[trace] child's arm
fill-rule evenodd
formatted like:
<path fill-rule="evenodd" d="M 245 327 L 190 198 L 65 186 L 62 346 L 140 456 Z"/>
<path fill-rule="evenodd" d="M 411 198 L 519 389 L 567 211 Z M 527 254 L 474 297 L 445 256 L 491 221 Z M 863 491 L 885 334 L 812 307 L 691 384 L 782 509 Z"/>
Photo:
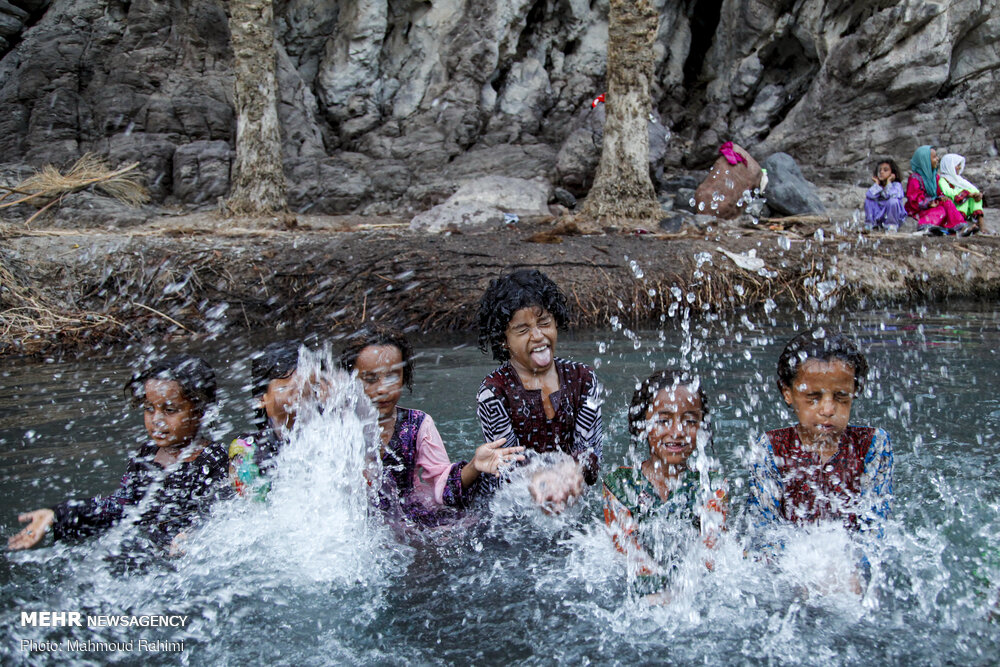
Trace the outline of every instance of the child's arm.
<path fill-rule="evenodd" d="M 760 436 L 751 446 L 749 477 L 749 489 L 747 508 L 753 527 L 761 527 L 779 522 L 781 518 L 781 506 L 783 495 L 783 487 L 779 471 L 774 459 L 773 448 L 766 433 Z"/>
<path fill-rule="evenodd" d="M 889 188 L 884 188 L 880 185 L 876 183 L 869 187 L 866 193 L 866 198 L 874 201 L 881 200 L 886 198 L 886 190 Z"/>
<path fill-rule="evenodd" d="M 581 466 L 584 478 L 588 485 L 593 485 L 598 479 L 603 450 L 602 388 L 594 373 L 591 370 L 584 392 L 583 401 L 577 413 L 573 446 L 570 453 Z"/>
<path fill-rule="evenodd" d="M 861 515 L 860 528 L 862 532 L 870 532 L 881 538 L 884 531 L 884 524 L 890 515 L 893 490 L 892 481 L 894 458 L 890 438 L 884 429 L 877 428 L 866 454 L 861 487 Z"/>
<path fill-rule="evenodd" d="M 480 388 L 477 398 L 477 413 L 485 442 L 494 442 L 504 438 L 508 447 L 515 447 L 519 445 L 518 439 L 513 429 L 513 424 L 508 407 L 503 399 L 496 395 L 490 387 L 484 383 Z M 479 492 L 491 492 L 497 489 L 500 479 L 498 475 L 487 474 L 479 477 Z"/>

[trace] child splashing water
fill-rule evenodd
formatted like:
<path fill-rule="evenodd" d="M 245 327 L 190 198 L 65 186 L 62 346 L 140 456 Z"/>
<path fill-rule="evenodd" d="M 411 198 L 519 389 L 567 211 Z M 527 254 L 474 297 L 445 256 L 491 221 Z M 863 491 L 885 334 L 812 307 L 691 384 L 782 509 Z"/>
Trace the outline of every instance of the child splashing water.
<path fill-rule="evenodd" d="M 235 439 L 229 449 L 229 469 L 233 485 L 240 495 L 251 495 L 259 500 L 264 500 L 270 488 L 267 478 L 274 465 L 275 457 L 287 442 L 294 425 L 299 406 L 309 391 L 308 380 L 298 373 L 299 353 L 302 343 L 296 340 L 271 343 L 251 361 L 252 393 L 255 403 L 255 418 L 256 432 L 242 435 Z"/>
<path fill-rule="evenodd" d="M 109 496 L 67 501 L 51 509 L 40 509 L 20 515 L 18 520 L 29 525 L 8 541 L 11 550 L 27 549 L 39 544 L 51 527 L 56 540 L 85 537 L 106 530 L 121 521 L 130 507 L 139 506 L 140 512 L 134 523 L 153 543 L 166 547 L 183 531 L 191 527 L 215 500 L 226 495 L 226 452 L 224 446 L 209 442 L 202 433 L 208 410 L 215 403 L 216 385 L 214 372 L 204 360 L 189 356 L 179 356 L 152 363 L 147 369 L 133 376 L 125 386 L 126 392 L 137 406 L 142 406 L 145 427 L 150 440 L 129 461 L 118 489 Z"/>
<path fill-rule="evenodd" d="M 725 485 L 711 479 L 706 490 L 701 483 L 699 471 L 690 465 L 700 436 L 707 445 L 711 438 L 706 400 L 698 379 L 680 370 L 663 370 L 647 378 L 634 393 L 628 414 L 628 429 L 634 444 L 648 446 L 649 456 L 638 468 L 620 467 L 604 478 L 604 515 L 616 547 L 627 556 L 630 572 L 636 575 L 634 590 L 652 602 L 667 602 L 670 594 L 667 589 L 685 551 L 695 534 L 700 534 L 705 544 L 712 547 L 725 519 Z"/>
<path fill-rule="evenodd" d="M 890 512 L 892 496 L 893 453 L 888 434 L 880 428 L 848 425 L 854 399 L 861 390 L 868 371 L 867 359 L 849 338 L 837 332 L 816 329 L 798 335 L 787 344 L 778 361 L 777 384 L 785 402 L 794 411 L 798 421 L 796 425 L 767 432 L 759 437 L 752 447 L 748 504 L 748 513 L 755 529 L 784 524 L 813 525 L 823 522 L 836 522 L 851 532 L 880 536 Z M 860 589 L 856 580 L 851 582 L 856 592 Z"/>
<path fill-rule="evenodd" d="M 494 359 L 504 363 L 483 381 L 477 397 L 477 410 L 485 441 L 495 441 L 505 437 L 507 445 L 524 447 L 533 452 L 555 452 L 564 454 L 564 460 L 534 473 L 529 487 L 533 499 L 544 511 L 558 513 L 583 492 L 583 483 L 594 484 L 598 479 L 602 450 L 601 387 L 591 367 L 555 357 L 558 329 L 567 325 L 568 315 L 565 296 L 549 278 L 537 270 L 520 270 L 492 281 L 481 299 L 479 310 L 479 344 L 483 352 L 491 349 Z M 485 475 L 483 481 L 484 489 L 495 490 L 500 482 L 499 476 Z"/>
<path fill-rule="evenodd" d="M 504 437 L 479 446 L 470 462 L 451 463 L 441 437 L 431 416 L 418 410 L 398 407 L 403 387 L 412 388 L 413 376 L 412 348 L 402 331 L 386 328 L 376 328 L 361 333 L 356 340 L 341 356 L 341 367 L 356 372 L 366 394 L 377 409 L 381 447 L 382 477 L 379 493 L 379 508 L 388 513 L 398 510 L 404 519 L 420 525 L 434 525 L 449 519 L 450 513 L 441 511 L 443 505 L 457 508 L 466 507 L 477 489 L 481 473 L 495 474 L 502 466 L 522 460 L 523 446 L 503 448 Z"/>

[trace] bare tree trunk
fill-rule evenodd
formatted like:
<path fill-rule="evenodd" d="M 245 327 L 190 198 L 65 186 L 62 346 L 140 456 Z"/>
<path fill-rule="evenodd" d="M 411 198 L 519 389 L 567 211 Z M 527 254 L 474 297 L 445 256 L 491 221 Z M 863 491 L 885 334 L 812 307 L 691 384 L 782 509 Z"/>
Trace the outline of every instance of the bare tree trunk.
<path fill-rule="evenodd" d="M 654 58 L 653 47 L 659 24 L 659 17 L 650 0 L 610 0 L 607 71 L 606 118 L 604 127 L 602 151 L 593 186 L 589 193 L 582 212 L 583 218 L 629 228 L 646 225 L 660 217 L 662 212 L 650 179 L 648 157 L 649 146 L 647 122 L 651 102 L 650 85 L 654 72 Z"/>
<path fill-rule="evenodd" d="M 234 54 L 235 82 L 234 104 L 237 115 L 236 154 L 232 190 L 226 205 L 229 213 L 239 215 L 260 215 L 286 210 L 286 185 L 283 168 L 280 129 L 277 112 L 277 89 L 272 0 L 231 0 L 229 23 Z"/>

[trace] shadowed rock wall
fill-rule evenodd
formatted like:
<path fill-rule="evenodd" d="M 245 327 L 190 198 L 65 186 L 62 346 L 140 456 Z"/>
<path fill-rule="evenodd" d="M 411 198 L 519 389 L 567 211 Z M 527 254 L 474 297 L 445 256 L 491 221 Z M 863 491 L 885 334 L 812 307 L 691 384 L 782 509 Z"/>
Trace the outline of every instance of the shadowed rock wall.
<path fill-rule="evenodd" d="M 291 206 L 300 211 L 389 213 L 428 208 L 453 193 L 462 179 L 488 174 L 547 179 L 580 192 L 599 148 L 599 128 L 589 103 L 603 88 L 607 26 L 606 0 L 291 0 L 276 3 L 281 116 Z M 1000 63 L 998 0 L 848 2 L 843 0 L 660 0 L 662 16 L 657 48 L 656 115 L 662 123 L 654 152 L 665 180 L 674 169 L 707 167 L 721 141 L 733 139 L 761 158 L 780 150 L 795 156 L 808 176 L 860 181 L 875 154 L 892 154 L 903 164 L 919 143 L 938 144 L 968 156 L 968 175 L 985 183 L 1000 176 L 995 137 L 1000 125 L 1000 103 L 995 94 Z M 234 134 L 228 29 L 224 2 L 168 0 L 0 0 L 0 164 L 64 164 L 87 150 L 108 155 L 113 163 L 140 160 L 158 201 L 185 204 L 210 203 L 227 192 Z"/>

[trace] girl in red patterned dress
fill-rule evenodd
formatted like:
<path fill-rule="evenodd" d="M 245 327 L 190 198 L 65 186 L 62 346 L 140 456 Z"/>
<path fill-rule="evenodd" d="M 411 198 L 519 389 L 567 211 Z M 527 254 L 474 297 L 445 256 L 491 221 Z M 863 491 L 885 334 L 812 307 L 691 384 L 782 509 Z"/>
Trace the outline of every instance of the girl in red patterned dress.
<path fill-rule="evenodd" d="M 567 325 L 569 315 L 565 296 L 552 280 L 537 270 L 520 270 L 491 281 L 481 300 L 479 310 L 479 345 L 485 353 L 488 349 L 502 365 L 484 379 L 477 397 L 477 412 L 486 441 L 505 437 L 508 445 L 520 445 L 534 452 L 562 453 L 564 459 L 534 472 L 529 489 L 534 500 L 545 512 L 558 513 L 583 492 L 584 483 L 592 485 L 598 480 L 602 447 L 601 386 L 590 366 L 555 357 L 558 329 Z M 484 479 L 484 486 L 491 489 L 498 487 L 501 478 L 490 476 Z"/>
<path fill-rule="evenodd" d="M 784 523 L 800 525 L 829 521 L 838 522 L 851 531 L 879 535 L 889 514 L 892 495 L 893 452 L 888 435 L 882 428 L 847 425 L 855 396 L 862 390 L 868 367 L 865 357 L 850 339 L 840 333 L 819 328 L 800 334 L 787 344 L 778 361 L 777 382 L 785 403 L 795 412 L 798 421 L 796 425 L 767 432 L 758 438 L 752 450 L 748 511 L 755 527 Z"/>

